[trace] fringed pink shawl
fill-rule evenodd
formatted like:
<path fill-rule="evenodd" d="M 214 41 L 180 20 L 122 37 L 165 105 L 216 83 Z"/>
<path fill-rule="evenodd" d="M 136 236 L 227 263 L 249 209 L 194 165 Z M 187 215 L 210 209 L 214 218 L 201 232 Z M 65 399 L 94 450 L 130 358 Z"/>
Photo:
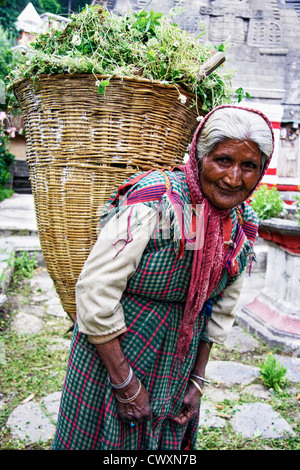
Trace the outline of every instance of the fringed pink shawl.
<path fill-rule="evenodd" d="M 194 254 L 190 286 L 180 331 L 177 352 L 177 357 L 183 361 L 189 347 L 193 334 L 193 328 L 196 318 L 199 314 L 205 302 L 210 296 L 218 284 L 222 276 L 224 256 L 224 246 L 223 223 L 224 219 L 229 215 L 229 211 L 221 210 L 213 206 L 203 194 L 201 189 L 198 171 L 198 166 L 196 158 L 196 145 L 198 136 L 209 116 L 218 109 L 226 107 L 232 107 L 242 109 L 256 113 L 262 116 L 269 126 L 272 132 L 274 143 L 274 136 L 271 123 L 261 112 L 251 109 L 228 105 L 224 105 L 216 108 L 206 116 L 198 127 L 192 140 L 188 162 L 180 168 L 185 174 L 190 190 L 192 201 L 197 204 L 201 204 L 202 210 L 203 223 L 197 223 L 196 239 L 200 248 L 195 250 Z M 265 166 L 257 185 L 259 184 L 266 171 L 272 157 L 270 157 Z"/>

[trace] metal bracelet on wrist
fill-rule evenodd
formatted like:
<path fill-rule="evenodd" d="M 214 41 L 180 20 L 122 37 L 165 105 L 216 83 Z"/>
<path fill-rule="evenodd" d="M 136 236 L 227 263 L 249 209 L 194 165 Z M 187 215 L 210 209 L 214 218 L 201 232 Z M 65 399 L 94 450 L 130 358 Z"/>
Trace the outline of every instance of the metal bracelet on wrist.
<path fill-rule="evenodd" d="M 133 375 L 133 371 L 130 365 L 130 369 L 129 374 L 125 381 L 120 384 L 113 384 L 110 379 L 108 374 L 107 378 L 108 380 L 108 381 L 113 388 L 116 389 L 120 389 L 124 388 L 129 384 L 131 380 Z"/>
<path fill-rule="evenodd" d="M 204 382 L 205 383 L 209 383 L 207 384 L 211 383 L 211 381 L 199 376 L 194 374 L 191 374 L 189 375 L 200 380 Z"/>
<path fill-rule="evenodd" d="M 193 379 L 191 378 L 188 380 L 193 383 L 198 390 L 200 394 L 200 396 L 203 396 L 203 391 L 199 384 Z"/>
<path fill-rule="evenodd" d="M 139 379 L 138 378 L 139 386 L 137 392 L 131 397 L 127 399 L 124 399 L 120 397 L 116 394 L 115 395 L 117 399 L 120 403 L 126 404 L 131 402 L 135 400 L 139 394 L 141 390 L 141 383 Z"/>

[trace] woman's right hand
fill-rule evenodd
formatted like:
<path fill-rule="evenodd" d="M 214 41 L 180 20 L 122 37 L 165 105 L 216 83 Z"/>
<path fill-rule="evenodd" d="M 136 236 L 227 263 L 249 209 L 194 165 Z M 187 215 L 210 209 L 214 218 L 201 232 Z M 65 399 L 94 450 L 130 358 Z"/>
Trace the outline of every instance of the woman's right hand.
<path fill-rule="evenodd" d="M 125 422 L 141 422 L 152 418 L 152 411 L 149 402 L 148 392 L 142 384 L 133 373 L 132 377 L 128 385 L 120 389 L 113 389 L 116 397 L 120 419 Z M 129 375 L 130 367 L 122 351 L 118 338 L 115 338 L 105 343 L 95 345 L 98 352 L 107 370 L 113 384 L 120 384 L 124 382 Z M 135 399 L 127 403 L 123 403 L 117 400 L 117 396 L 124 400 L 134 397 L 136 395 Z M 137 393 L 140 387 L 140 390 L 138 394 Z"/>
<path fill-rule="evenodd" d="M 152 411 L 149 402 L 148 392 L 140 381 L 134 376 L 128 386 L 123 389 L 119 390 L 115 390 L 115 394 L 122 399 L 129 399 L 135 395 L 140 387 L 140 391 L 135 399 L 127 403 L 120 402 L 116 397 L 118 406 L 118 410 L 120 418 L 123 422 L 132 423 L 139 423 L 148 420 L 152 420 Z"/>

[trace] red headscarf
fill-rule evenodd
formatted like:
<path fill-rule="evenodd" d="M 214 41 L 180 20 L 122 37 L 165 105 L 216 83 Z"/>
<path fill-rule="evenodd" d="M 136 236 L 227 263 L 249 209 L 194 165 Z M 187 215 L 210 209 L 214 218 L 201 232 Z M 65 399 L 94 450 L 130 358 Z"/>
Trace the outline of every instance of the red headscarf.
<path fill-rule="evenodd" d="M 196 146 L 198 137 L 204 125 L 212 114 L 217 110 L 223 108 L 236 108 L 259 114 L 265 121 L 271 130 L 273 139 L 273 149 L 274 147 L 274 136 L 271 123 L 261 112 L 256 110 L 229 105 L 224 105 L 216 108 L 205 116 L 195 133 L 191 145 L 189 159 L 187 163 L 181 167 L 185 174 L 189 187 L 193 203 L 200 204 L 203 217 L 203 224 L 197 223 L 196 240 L 202 238 L 202 242 L 198 245 L 200 248 L 194 251 L 194 255 L 192 269 L 190 286 L 180 331 L 178 344 L 177 355 L 182 361 L 186 354 L 193 335 L 193 328 L 196 317 L 198 316 L 205 302 L 210 296 L 219 283 L 223 271 L 224 249 L 223 220 L 228 216 L 230 211 L 226 210 L 221 210 L 212 205 L 209 200 L 205 197 L 201 189 L 196 156 Z M 260 183 L 269 165 L 271 159 L 271 155 L 265 165 L 257 185 Z"/>

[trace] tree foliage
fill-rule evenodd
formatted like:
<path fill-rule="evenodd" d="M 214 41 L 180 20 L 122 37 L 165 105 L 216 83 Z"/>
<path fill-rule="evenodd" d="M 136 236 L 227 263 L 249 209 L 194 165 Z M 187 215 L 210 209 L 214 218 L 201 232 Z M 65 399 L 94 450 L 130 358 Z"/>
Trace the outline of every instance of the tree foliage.
<path fill-rule="evenodd" d="M 80 10 L 87 4 L 86 0 L 0 0 L 0 111 L 6 111 L 8 105 L 13 106 L 15 105 L 15 100 L 12 92 L 4 91 L 7 84 L 6 77 L 13 59 L 12 47 L 16 44 L 16 40 L 19 35 L 15 25 L 18 17 L 30 2 L 31 2 L 39 15 L 45 12 L 67 16 L 70 8 L 75 12 Z"/>
<path fill-rule="evenodd" d="M 7 77 L 9 71 L 9 67 L 12 61 L 12 46 L 14 45 L 14 41 L 9 33 L 0 25 L 0 111 L 5 111 L 8 99 L 8 94 L 11 95 L 11 93 L 7 93 L 6 89 L 7 81 L 6 77 Z"/>
<path fill-rule="evenodd" d="M 29 0 L 0 0 L 0 25 L 9 33 L 15 37 L 17 37 L 18 33 L 15 26 L 16 21 L 21 12 L 22 12 L 29 2 Z M 36 9 L 38 13 L 42 12 L 39 0 L 31 0 L 31 4 L 32 3 Z"/>
<path fill-rule="evenodd" d="M 0 25 L 6 30 L 16 37 L 18 33 L 15 27 L 15 23 L 18 17 L 30 1 L 33 5 L 38 13 L 48 12 L 65 16 L 69 15 L 69 7 L 72 12 L 79 12 L 88 2 L 85 0 L 0 0 Z"/>

